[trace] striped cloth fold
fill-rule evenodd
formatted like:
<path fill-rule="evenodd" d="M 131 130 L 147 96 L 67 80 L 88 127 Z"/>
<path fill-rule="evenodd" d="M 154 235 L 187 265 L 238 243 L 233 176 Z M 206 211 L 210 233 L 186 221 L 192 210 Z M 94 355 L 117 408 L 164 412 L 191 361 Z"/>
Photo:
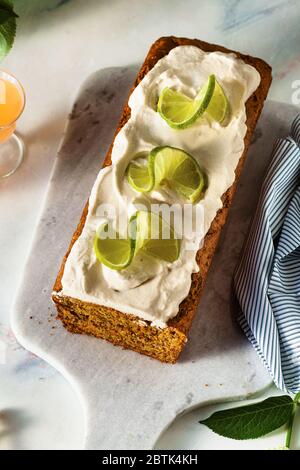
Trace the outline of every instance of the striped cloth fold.
<path fill-rule="evenodd" d="M 234 287 L 241 309 L 238 319 L 248 338 L 254 346 L 277 386 L 284 391 L 295 393 L 300 391 L 300 113 L 293 122 L 290 136 L 277 141 L 273 151 L 272 160 L 263 184 L 257 208 L 245 247 L 234 276 Z"/>

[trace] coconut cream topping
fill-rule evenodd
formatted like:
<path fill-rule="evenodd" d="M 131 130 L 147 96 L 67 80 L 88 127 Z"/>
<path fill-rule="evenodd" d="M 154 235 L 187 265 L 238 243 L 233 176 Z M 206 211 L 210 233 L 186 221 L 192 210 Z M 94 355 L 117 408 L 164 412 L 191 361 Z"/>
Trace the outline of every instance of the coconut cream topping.
<path fill-rule="evenodd" d="M 112 152 L 112 165 L 100 171 L 93 187 L 89 201 L 89 210 L 83 230 L 68 256 L 62 279 L 62 290 L 59 295 L 68 296 L 85 301 L 114 308 L 122 312 L 135 315 L 160 328 L 165 327 L 169 319 L 177 315 L 180 303 L 189 294 L 192 273 L 197 272 L 196 253 L 217 212 L 222 206 L 221 197 L 235 180 L 235 169 L 244 149 L 244 137 L 247 129 L 245 103 L 260 83 L 260 76 L 256 69 L 231 54 L 217 52 L 207 53 L 194 46 L 180 46 L 171 50 L 168 55 L 161 59 L 143 79 L 130 96 L 131 117 L 116 137 Z M 140 202 L 149 206 L 150 202 L 183 203 L 176 195 L 161 189 L 143 195 L 135 191 L 127 182 L 125 172 L 130 161 L 138 154 L 148 152 L 155 147 L 165 145 L 180 148 L 194 157 L 207 175 L 208 185 L 203 198 L 193 208 L 193 212 L 200 209 L 204 216 L 202 230 L 192 228 L 183 234 L 179 259 L 172 263 L 155 259 L 141 252 L 134 259 L 131 265 L 121 271 L 111 270 L 98 261 L 93 249 L 95 233 L 103 217 L 103 207 L 114 207 L 116 211 L 105 217 L 112 220 L 123 217 L 126 221 L 136 211 Z M 169 87 L 193 98 L 211 74 L 215 74 L 227 97 L 231 108 L 231 116 L 226 126 L 211 120 L 205 115 L 188 128 L 181 130 L 172 129 L 156 111 L 158 97 L 163 88 Z"/>

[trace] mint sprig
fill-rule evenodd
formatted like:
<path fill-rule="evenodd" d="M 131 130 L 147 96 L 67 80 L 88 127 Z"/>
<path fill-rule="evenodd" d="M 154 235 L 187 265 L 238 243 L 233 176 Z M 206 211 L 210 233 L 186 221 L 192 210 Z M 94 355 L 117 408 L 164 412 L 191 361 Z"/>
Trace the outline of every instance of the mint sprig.
<path fill-rule="evenodd" d="M 271 432 L 288 423 L 288 428 L 286 440 L 286 448 L 290 447 L 291 438 L 294 418 L 298 402 L 300 398 L 300 392 L 293 399 L 289 396 L 285 395 L 281 396 L 271 397 L 259 403 L 248 405 L 226 410 L 220 411 L 213 414 L 208 418 L 200 422 L 208 427 L 216 433 L 222 436 L 237 440 L 254 439 L 261 437 Z"/>
<path fill-rule="evenodd" d="M 18 15 L 14 11 L 13 6 L 13 2 L 10 0 L 0 0 L 0 61 L 8 53 L 11 48 L 13 44 L 16 32 L 16 19 Z"/>
<path fill-rule="evenodd" d="M 285 446 L 286 448 L 290 448 L 291 440 L 292 433 L 293 429 L 294 420 L 296 412 L 297 407 L 299 404 L 300 396 L 300 392 L 298 392 L 295 396 L 293 402 L 293 407 L 291 415 L 288 421 L 288 430 L 287 430 Z"/>

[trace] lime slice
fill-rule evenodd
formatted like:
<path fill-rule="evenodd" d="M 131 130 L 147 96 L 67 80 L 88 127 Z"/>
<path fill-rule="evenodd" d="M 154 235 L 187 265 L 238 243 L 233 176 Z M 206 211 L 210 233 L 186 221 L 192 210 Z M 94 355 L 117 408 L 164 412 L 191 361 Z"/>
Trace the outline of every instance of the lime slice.
<path fill-rule="evenodd" d="M 118 234 L 115 234 L 115 238 L 108 238 L 108 230 L 109 226 L 107 222 L 100 229 L 94 241 L 94 249 L 97 259 L 102 263 L 108 267 L 115 270 L 121 270 L 129 266 L 132 260 L 134 251 L 134 245 L 133 241 L 129 238 L 122 238 L 118 237 Z"/>
<path fill-rule="evenodd" d="M 152 167 L 147 164 L 147 158 L 137 158 L 131 162 L 127 168 L 127 177 L 128 181 L 133 188 L 139 192 L 148 192 L 152 190 L 154 183 L 154 176 L 152 171 Z"/>
<path fill-rule="evenodd" d="M 114 238 L 108 238 L 108 223 L 103 225 L 94 240 L 94 249 L 97 259 L 112 270 L 120 270 L 124 269 L 130 265 L 134 257 L 139 251 L 143 250 L 153 257 L 169 262 L 173 262 L 178 258 L 180 249 L 180 242 L 175 237 L 174 231 L 168 223 L 163 220 L 161 216 L 151 212 L 143 211 L 139 211 L 130 219 L 129 226 L 129 236 L 125 239 L 120 238 L 116 233 Z"/>
<path fill-rule="evenodd" d="M 210 116 L 211 118 L 220 123 L 224 121 L 229 112 L 229 103 L 227 98 L 220 84 L 216 79 L 215 84 L 214 92 L 208 107 L 206 111 Z"/>
<path fill-rule="evenodd" d="M 161 216 L 152 212 L 142 211 L 138 211 L 136 215 L 136 242 L 135 253 L 141 249 L 145 251 L 150 255 L 154 257 L 171 263 L 177 260 L 180 252 L 180 241 L 175 238 L 174 230 L 172 228 Z"/>
<path fill-rule="evenodd" d="M 198 165 L 196 161 L 192 158 L 188 158 L 183 161 L 175 170 L 172 178 L 172 184 L 176 191 L 181 194 L 192 203 L 195 203 L 200 197 L 203 191 L 205 183 L 205 179 L 204 175 Z"/>
<path fill-rule="evenodd" d="M 188 127 L 194 123 L 199 117 L 201 117 L 208 107 L 214 92 L 215 84 L 216 80 L 214 75 L 211 75 L 194 100 L 184 95 L 169 88 L 164 88 L 160 94 L 157 109 L 162 118 L 168 123 L 170 127 L 177 129 L 183 129 Z"/>
<path fill-rule="evenodd" d="M 148 192 L 161 185 L 167 185 L 188 200 L 193 203 L 197 201 L 203 192 L 205 185 L 205 175 L 194 158 L 183 150 L 177 148 L 166 146 L 154 148 L 150 153 L 147 159 L 144 158 L 143 164 L 137 163 L 137 159 L 132 161 L 127 168 L 127 175 L 128 181 L 133 188 L 140 192 Z"/>

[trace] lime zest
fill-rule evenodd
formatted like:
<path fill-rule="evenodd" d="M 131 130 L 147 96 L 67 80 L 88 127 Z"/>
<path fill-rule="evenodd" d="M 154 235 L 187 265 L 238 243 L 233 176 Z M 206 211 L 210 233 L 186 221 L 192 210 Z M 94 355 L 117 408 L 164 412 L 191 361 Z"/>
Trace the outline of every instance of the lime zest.
<path fill-rule="evenodd" d="M 127 179 L 129 183 L 136 191 L 144 193 L 152 191 L 153 189 L 166 184 L 192 203 L 195 203 L 200 197 L 204 190 L 206 183 L 206 176 L 195 159 L 189 154 L 181 149 L 168 146 L 154 147 L 142 164 L 137 162 L 138 159 L 133 159 L 129 164 L 126 171 Z"/>

